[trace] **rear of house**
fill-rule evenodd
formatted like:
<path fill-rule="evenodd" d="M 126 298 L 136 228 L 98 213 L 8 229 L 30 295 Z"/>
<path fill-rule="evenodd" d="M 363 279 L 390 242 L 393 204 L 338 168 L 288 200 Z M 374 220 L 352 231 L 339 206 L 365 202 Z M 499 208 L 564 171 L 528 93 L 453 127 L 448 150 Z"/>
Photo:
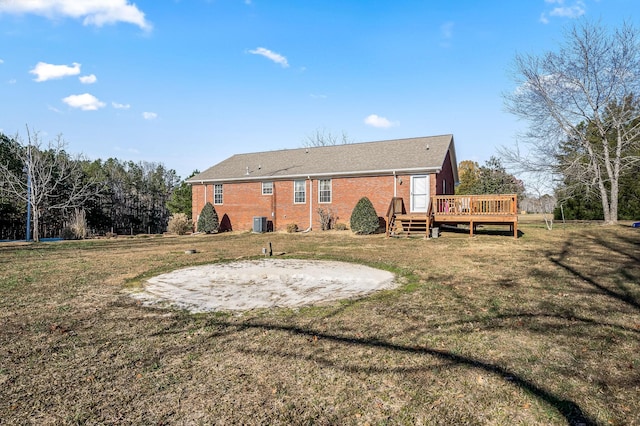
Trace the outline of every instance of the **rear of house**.
<path fill-rule="evenodd" d="M 192 203 L 195 221 L 207 201 L 213 204 L 220 219 L 221 231 L 253 229 L 255 218 L 265 217 L 268 230 L 284 230 L 290 224 L 296 224 L 299 229 L 320 229 L 319 208 L 331 214 L 335 223 L 340 222 L 348 224 L 352 210 L 359 199 L 365 196 L 369 198 L 380 217 L 384 217 L 393 197 L 401 197 L 407 201 L 407 208 L 416 213 L 427 212 L 431 196 L 453 194 L 458 178 L 453 135 L 436 136 L 253 153 L 234 155 L 188 180 L 192 187 Z"/>

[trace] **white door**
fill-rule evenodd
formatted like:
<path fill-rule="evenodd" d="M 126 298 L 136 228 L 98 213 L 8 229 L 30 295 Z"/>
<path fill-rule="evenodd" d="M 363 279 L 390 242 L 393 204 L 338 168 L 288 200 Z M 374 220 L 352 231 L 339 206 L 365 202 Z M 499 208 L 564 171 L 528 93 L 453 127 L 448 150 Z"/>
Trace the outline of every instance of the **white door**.
<path fill-rule="evenodd" d="M 429 203 L 429 176 L 427 175 L 411 176 L 411 212 L 427 212 Z"/>

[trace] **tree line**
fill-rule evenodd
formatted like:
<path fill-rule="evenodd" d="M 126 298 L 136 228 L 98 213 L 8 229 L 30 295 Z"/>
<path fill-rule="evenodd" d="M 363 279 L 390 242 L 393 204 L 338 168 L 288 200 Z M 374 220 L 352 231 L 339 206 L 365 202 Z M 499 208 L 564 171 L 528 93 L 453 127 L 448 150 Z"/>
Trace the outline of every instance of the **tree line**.
<path fill-rule="evenodd" d="M 171 213 L 181 212 L 191 214 L 191 199 L 190 188 L 184 184 L 173 169 L 168 169 L 162 163 L 123 161 L 113 157 L 106 160 L 92 160 L 69 154 L 63 139 L 58 137 L 45 144 L 37 133 L 31 133 L 28 129 L 26 141 L 0 133 L 0 239 L 18 240 L 27 238 L 26 217 L 30 214 L 30 230 L 32 238 L 37 241 L 43 238 L 66 236 L 85 237 L 81 234 L 120 234 L 161 233 L 166 230 Z"/>

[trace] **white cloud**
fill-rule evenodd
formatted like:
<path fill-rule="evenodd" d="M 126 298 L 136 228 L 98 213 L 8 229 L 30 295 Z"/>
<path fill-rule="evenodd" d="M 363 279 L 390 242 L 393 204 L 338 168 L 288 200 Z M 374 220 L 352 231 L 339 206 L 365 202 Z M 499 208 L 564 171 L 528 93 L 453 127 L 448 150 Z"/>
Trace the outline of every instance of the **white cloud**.
<path fill-rule="evenodd" d="M 105 103 L 100 101 L 94 96 L 88 93 L 78 95 L 71 95 L 67 97 L 62 99 L 62 101 L 71 107 L 80 109 L 86 111 L 92 110 L 96 110 L 105 106 Z"/>
<path fill-rule="evenodd" d="M 397 122 L 392 122 L 385 117 L 381 117 L 375 114 L 371 114 L 364 119 L 364 122 L 368 125 L 378 128 L 387 128 L 394 127 L 400 124 Z"/>
<path fill-rule="evenodd" d="M 314 99 L 327 99 L 328 97 L 327 95 L 321 94 L 310 94 L 310 97 Z"/>
<path fill-rule="evenodd" d="M 0 64 L 3 64 L 4 62 L 4 60 L 0 59 Z"/>
<path fill-rule="evenodd" d="M 11 79 L 7 82 L 10 84 L 16 84 L 17 82 L 17 80 L 15 79 Z"/>
<path fill-rule="evenodd" d="M 59 79 L 68 76 L 76 75 L 80 74 L 80 70 L 81 64 L 74 62 L 72 66 L 62 65 L 57 65 L 40 62 L 28 72 L 37 76 L 34 80 L 37 82 L 41 82 L 53 79 Z"/>
<path fill-rule="evenodd" d="M 84 84 L 92 84 L 96 82 L 97 81 L 97 77 L 93 74 L 85 76 L 83 76 L 79 77 L 80 82 Z"/>
<path fill-rule="evenodd" d="M 125 110 L 130 108 L 130 105 L 128 104 L 121 104 L 116 102 L 112 102 L 112 107 L 116 109 L 125 109 Z"/>
<path fill-rule="evenodd" d="M 144 119 L 147 120 L 152 120 L 156 119 L 158 115 L 156 113 L 152 112 L 143 112 L 142 114 Z"/>
<path fill-rule="evenodd" d="M 547 24 L 550 22 L 549 17 L 557 17 L 574 19 L 584 15 L 586 12 L 586 6 L 584 0 L 574 0 L 572 4 L 568 5 L 565 0 L 545 0 L 545 3 L 549 4 L 558 5 L 547 12 L 543 12 L 540 17 L 540 22 Z"/>
<path fill-rule="evenodd" d="M 552 16 L 572 18 L 577 18 L 585 14 L 586 12 L 585 6 L 583 2 L 579 1 L 574 4 L 575 5 L 563 7 L 556 7 L 548 13 Z"/>
<path fill-rule="evenodd" d="M 100 27 L 106 24 L 112 24 L 123 22 L 136 25 L 145 30 L 151 30 L 152 26 L 145 18 L 145 14 L 137 8 L 136 4 L 130 4 L 129 0 L 33 0 L 7 1 L 1 0 L 0 5 L 0 13 L 26 14 L 30 13 L 50 18 L 60 17 L 83 18 L 83 25 L 93 25 Z"/>
<path fill-rule="evenodd" d="M 263 56 L 269 59 L 285 68 L 289 67 L 287 59 L 283 56 L 279 54 L 268 49 L 261 47 L 256 48 L 258 49 L 250 50 L 249 53 Z"/>

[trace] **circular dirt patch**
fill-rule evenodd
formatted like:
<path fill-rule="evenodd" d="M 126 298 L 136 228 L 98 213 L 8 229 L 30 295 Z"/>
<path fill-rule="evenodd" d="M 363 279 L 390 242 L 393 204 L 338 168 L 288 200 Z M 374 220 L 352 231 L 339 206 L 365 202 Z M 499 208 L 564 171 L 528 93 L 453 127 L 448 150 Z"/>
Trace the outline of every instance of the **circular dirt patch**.
<path fill-rule="evenodd" d="M 248 310 L 258 308 L 283 307 L 296 307 L 315 304 L 319 302 L 350 298 L 367 294 L 379 290 L 392 288 L 396 286 L 393 273 L 365 266 L 342 262 L 284 259 L 267 259 L 206 265 L 181 269 L 151 278 L 144 285 L 143 291 L 133 295 L 147 304 L 166 304 L 194 312 L 201 312 L 221 310 Z"/>

